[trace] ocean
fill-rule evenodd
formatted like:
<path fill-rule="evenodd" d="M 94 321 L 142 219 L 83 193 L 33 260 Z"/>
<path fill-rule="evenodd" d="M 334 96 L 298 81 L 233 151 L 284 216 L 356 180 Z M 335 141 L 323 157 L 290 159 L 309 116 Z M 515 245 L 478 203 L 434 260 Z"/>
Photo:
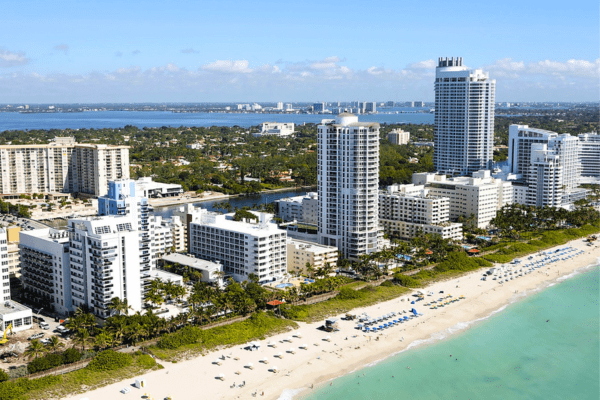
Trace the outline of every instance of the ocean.
<path fill-rule="evenodd" d="M 209 127 L 214 126 L 236 126 L 245 127 L 256 126 L 266 121 L 285 122 L 292 122 L 296 124 L 311 123 L 320 123 L 322 119 L 329 119 L 335 117 L 330 115 L 304 114 L 295 114 L 219 113 L 174 113 L 166 111 L 101 111 L 97 112 L 53 113 L 34 113 L 0 112 L 0 132 L 8 130 L 43 129 L 119 128 L 129 124 L 140 128 L 168 126 L 172 127 L 187 126 Z M 424 124 L 434 124 L 434 113 L 414 112 L 420 109 L 410 109 L 394 108 L 378 114 L 359 116 L 360 121 L 399 124 L 403 123 Z M 387 112 L 405 111 L 405 113 L 387 114 Z"/>
<path fill-rule="evenodd" d="M 298 398 L 303 400 L 374 399 L 382 400 L 413 399 L 570 399 L 584 400 L 600 398 L 600 307 L 599 266 L 595 266 L 515 302 L 484 320 L 476 322 L 472 327 L 443 340 L 413 348 L 329 382 Z"/>

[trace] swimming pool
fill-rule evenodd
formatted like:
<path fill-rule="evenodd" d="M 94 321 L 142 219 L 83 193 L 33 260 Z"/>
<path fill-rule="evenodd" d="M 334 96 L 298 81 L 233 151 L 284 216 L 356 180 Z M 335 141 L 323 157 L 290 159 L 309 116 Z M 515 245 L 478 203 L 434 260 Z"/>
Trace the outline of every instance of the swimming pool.
<path fill-rule="evenodd" d="M 280 283 L 282 284 L 278 284 L 274 287 L 282 289 L 287 287 L 291 287 L 294 285 L 291 283 Z"/>

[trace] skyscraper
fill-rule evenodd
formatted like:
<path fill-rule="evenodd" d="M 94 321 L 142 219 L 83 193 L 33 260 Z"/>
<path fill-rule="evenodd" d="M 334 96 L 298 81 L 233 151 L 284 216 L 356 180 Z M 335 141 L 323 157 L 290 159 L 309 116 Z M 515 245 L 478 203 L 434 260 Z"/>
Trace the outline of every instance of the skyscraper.
<path fill-rule="evenodd" d="M 378 221 L 379 140 L 379 123 L 358 122 L 358 117 L 352 114 L 342 113 L 334 120 L 324 120 L 318 127 L 318 194 L 319 204 L 318 227 L 319 239 L 322 244 L 338 247 L 344 258 L 356 260 L 360 255 L 377 251 L 379 230 Z"/>
<path fill-rule="evenodd" d="M 493 160 L 495 80 L 490 80 L 488 74 L 479 69 L 471 70 L 462 64 L 462 56 L 455 59 L 440 58 L 436 69 L 435 92 L 434 165 L 437 171 L 453 175 L 467 175 L 479 170 L 490 168 Z"/>

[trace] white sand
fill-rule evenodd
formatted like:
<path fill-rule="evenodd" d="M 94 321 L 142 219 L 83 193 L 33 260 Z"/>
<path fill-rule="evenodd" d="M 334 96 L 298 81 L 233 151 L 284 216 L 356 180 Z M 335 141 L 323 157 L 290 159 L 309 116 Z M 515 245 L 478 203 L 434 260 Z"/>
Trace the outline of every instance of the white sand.
<path fill-rule="evenodd" d="M 434 284 L 422 291 L 436 293 L 413 305 L 407 302 L 408 296 L 352 311 L 357 314 L 366 312 L 373 318 L 390 312 L 409 311 L 413 306 L 424 315 L 397 326 L 384 330 L 382 334 L 367 334 L 355 329 L 355 321 L 339 320 L 340 332 L 327 333 L 317 329 L 323 322 L 308 324 L 300 323 L 298 331 L 278 335 L 259 342 L 261 346 L 259 351 L 250 352 L 239 346 L 211 353 L 206 356 L 174 364 L 164 361 L 165 369 L 144 374 L 148 386 L 141 390 L 132 388 L 128 395 L 118 393 L 123 387 L 131 387 L 133 379 L 110 385 L 87 393 L 74 396 L 69 399 L 102 400 L 116 398 L 139 398 L 147 392 L 153 400 L 163 399 L 170 394 L 175 400 L 200 399 L 250 399 L 257 390 L 257 398 L 277 399 L 285 389 L 301 389 L 308 391 L 333 378 L 347 373 L 371 362 L 385 358 L 406 348 L 411 344 L 424 343 L 468 327 L 465 323 L 483 318 L 536 288 L 544 287 L 561 277 L 587 266 L 597 263 L 600 256 L 600 245 L 589 247 L 580 239 L 556 248 L 571 246 L 586 252 L 565 261 L 556 262 L 504 284 L 499 284 L 499 280 L 480 281 L 483 270 L 476 271 L 462 277 Z M 423 304 L 440 297 L 441 290 L 456 297 L 463 295 L 467 298 L 435 310 L 431 309 Z M 302 333 L 302 338 L 292 338 L 291 343 L 284 340 L 298 332 Z M 220 366 L 212 363 L 222 355 L 226 356 Z M 528 261 L 526 256 L 517 269 L 523 268 Z M 215 378 L 221 373 L 225 375 L 224 382 Z M 268 342 L 276 342 L 276 349 L 268 346 Z M 275 365 L 279 368 L 277 374 L 270 371 Z M 273 357 L 279 352 L 283 353 L 283 359 Z M 304 344 L 309 345 L 307 350 L 298 348 Z M 253 363 L 253 369 L 245 368 L 248 363 Z M 295 348 L 295 355 L 288 352 L 291 347 Z M 259 361 L 264 358 L 268 359 L 268 365 Z M 331 335 L 330 343 L 323 339 Z M 245 386 L 241 388 L 237 386 L 244 382 Z"/>

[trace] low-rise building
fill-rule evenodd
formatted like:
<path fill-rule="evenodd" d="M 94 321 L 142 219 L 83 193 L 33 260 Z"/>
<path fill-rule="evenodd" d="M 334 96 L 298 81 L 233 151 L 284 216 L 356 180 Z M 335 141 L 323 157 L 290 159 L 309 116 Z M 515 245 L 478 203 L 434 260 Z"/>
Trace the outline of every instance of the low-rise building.
<path fill-rule="evenodd" d="M 336 247 L 323 245 L 295 239 L 287 238 L 287 269 L 290 274 L 303 274 L 307 273 L 306 266 L 308 262 L 315 270 L 329 265 L 334 271 L 337 264 L 338 254 L 338 250 Z"/>
<path fill-rule="evenodd" d="M 174 197 L 179 195 L 183 193 L 182 185 L 178 184 L 172 184 L 157 182 L 153 181 L 152 177 L 140 177 L 135 183 L 136 190 L 135 191 L 137 196 L 148 198 L 155 198 Z"/>
<path fill-rule="evenodd" d="M 450 222 L 450 201 L 447 197 L 431 195 L 423 185 L 411 185 L 391 185 L 385 190 L 380 192 L 379 199 L 379 222 L 386 233 L 399 238 L 413 238 L 420 233 L 431 234 L 438 234 L 445 239 L 462 240 L 462 224 Z"/>
<path fill-rule="evenodd" d="M 456 221 L 459 217 L 469 218 L 474 217 L 477 227 L 485 229 L 496 215 L 498 209 L 508 204 L 512 204 L 514 200 L 512 183 L 493 178 L 488 170 L 473 172 L 473 177 L 456 177 L 447 179 L 445 175 L 425 173 L 413 173 L 413 184 L 418 185 L 424 185 L 430 195 L 449 198 L 450 204 L 450 220 Z"/>
<path fill-rule="evenodd" d="M 13 332 L 18 332 L 29 329 L 33 327 L 32 315 L 32 311 L 31 309 L 12 300 L 6 300 L 0 303 L 0 334 L 11 325 Z"/>
<path fill-rule="evenodd" d="M 270 122 L 265 122 L 261 124 L 261 131 L 252 134 L 257 137 L 270 135 L 279 136 L 289 136 L 294 133 L 295 125 L 294 123 Z"/>
<path fill-rule="evenodd" d="M 176 264 L 196 270 L 201 273 L 201 281 L 222 286 L 222 283 L 224 275 L 223 267 L 220 263 L 201 259 L 188 255 L 174 253 L 163 256 L 163 262 L 166 264 Z"/>

